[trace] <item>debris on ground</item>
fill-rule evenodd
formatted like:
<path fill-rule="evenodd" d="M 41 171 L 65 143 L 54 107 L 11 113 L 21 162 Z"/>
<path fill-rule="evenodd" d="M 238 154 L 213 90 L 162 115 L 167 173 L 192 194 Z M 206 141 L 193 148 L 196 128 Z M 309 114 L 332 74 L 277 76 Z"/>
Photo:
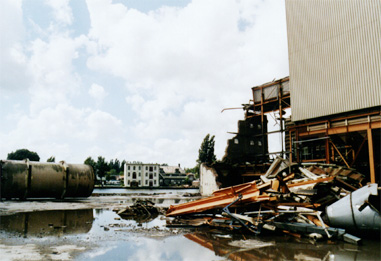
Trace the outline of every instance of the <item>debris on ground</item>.
<path fill-rule="evenodd" d="M 142 200 L 138 199 L 132 206 L 129 206 L 123 209 L 114 209 L 113 211 L 117 213 L 121 218 L 128 220 L 134 220 L 139 223 L 145 223 L 151 221 L 156 218 L 159 214 L 163 212 L 163 210 L 154 206 L 156 204 L 149 200 Z"/>
<path fill-rule="evenodd" d="M 171 227 L 180 226 L 196 226 L 207 225 L 213 227 L 236 229 L 246 229 L 255 234 L 266 232 L 280 232 L 296 237 L 305 237 L 319 240 L 324 238 L 333 239 L 340 239 L 350 243 L 359 244 L 361 239 L 345 232 L 345 228 L 352 231 L 363 230 L 379 233 L 381 229 L 380 206 L 380 196 L 379 189 L 377 184 L 364 185 L 365 177 L 353 169 L 331 164 L 310 163 L 306 164 L 292 164 L 281 158 L 277 158 L 265 174 L 261 176 L 259 180 L 217 190 L 209 197 L 182 204 L 171 206 L 166 213 L 166 217 L 176 217 L 167 222 L 167 226 Z"/>

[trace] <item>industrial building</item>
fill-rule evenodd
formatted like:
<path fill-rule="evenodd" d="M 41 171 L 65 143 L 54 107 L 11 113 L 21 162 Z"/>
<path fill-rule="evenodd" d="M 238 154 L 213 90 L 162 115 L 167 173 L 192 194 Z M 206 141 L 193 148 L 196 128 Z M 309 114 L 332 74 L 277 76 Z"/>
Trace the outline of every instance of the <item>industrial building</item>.
<path fill-rule="evenodd" d="M 301 162 L 318 162 L 333 163 L 354 168 L 366 175 L 369 182 L 380 182 L 380 157 L 381 117 L 380 113 L 381 99 L 381 2 L 377 0 L 359 0 L 333 1 L 313 0 L 309 1 L 293 0 L 286 0 L 286 10 L 289 56 L 290 84 L 292 116 L 288 127 L 288 134 L 292 161 Z"/>
<path fill-rule="evenodd" d="M 355 169 L 365 175 L 365 182 L 380 182 L 381 149 L 381 127 L 381 2 L 377 0 L 355 0 L 337 1 L 315 0 L 285 0 L 288 41 L 289 67 L 290 76 L 252 88 L 252 98 L 248 104 L 243 104 L 246 120 L 238 122 L 238 131 L 228 143 L 226 153 L 221 162 L 214 164 L 215 173 L 207 169 L 200 170 L 208 175 L 204 180 L 215 179 L 219 187 L 231 186 L 256 179 L 266 171 L 272 158 L 279 156 L 295 163 L 312 163 L 333 164 Z M 281 151 L 268 153 L 269 134 L 278 132 L 284 141 Z M 267 114 L 276 111 L 279 127 L 277 131 L 267 132 Z M 284 118 L 285 109 L 291 109 L 291 118 Z"/>

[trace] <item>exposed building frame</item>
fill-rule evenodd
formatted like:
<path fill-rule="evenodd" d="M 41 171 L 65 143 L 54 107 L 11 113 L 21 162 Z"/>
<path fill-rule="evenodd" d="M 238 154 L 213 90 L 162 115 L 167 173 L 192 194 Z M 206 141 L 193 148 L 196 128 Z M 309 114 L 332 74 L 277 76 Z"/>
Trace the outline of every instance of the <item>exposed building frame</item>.
<path fill-rule="evenodd" d="M 288 126 L 288 130 L 292 145 L 288 148 L 290 153 L 290 159 L 295 162 L 320 162 L 331 163 L 338 158 L 343 164 L 350 168 L 355 164 L 358 159 L 360 152 L 364 152 L 364 146 L 367 145 L 368 149 L 369 181 L 373 183 L 380 181 L 379 172 L 377 176 L 376 166 L 379 161 L 375 162 L 375 154 L 374 133 L 379 133 L 381 126 L 381 107 L 371 108 L 366 112 L 352 112 L 347 115 L 332 115 L 323 119 L 299 123 L 292 123 Z M 319 141 L 323 144 L 324 156 L 321 152 L 320 157 L 306 159 L 301 156 L 303 147 L 300 144 Z M 336 137 L 345 137 L 349 135 L 356 135 L 363 138 L 359 141 L 360 146 L 354 147 L 352 142 L 347 142 L 339 149 L 336 143 L 332 140 Z"/>
<path fill-rule="evenodd" d="M 284 122 L 284 109 L 291 108 L 290 96 L 289 77 L 285 77 L 280 79 L 269 82 L 262 85 L 258 86 L 252 88 L 253 100 L 253 104 L 254 116 L 246 113 L 246 117 L 251 117 L 260 116 L 261 118 L 262 126 L 264 123 L 264 115 L 270 112 L 279 111 L 279 118 L 276 120 L 279 120 L 280 128 L 278 131 L 274 131 L 265 133 L 264 128 L 262 128 L 262 141 L 264 144 L 264 140 L 268 138 L 268 134 L 275 133 L 280 133 L 281 137 L 281 140 L 284 140 L 285 133 Z M 286 151 L 282 141 L 282 148 L 280 152 L 274 154 L 279 154 L 283 158 Z M 265 154 L 264 150 L 262 154 Z"/>

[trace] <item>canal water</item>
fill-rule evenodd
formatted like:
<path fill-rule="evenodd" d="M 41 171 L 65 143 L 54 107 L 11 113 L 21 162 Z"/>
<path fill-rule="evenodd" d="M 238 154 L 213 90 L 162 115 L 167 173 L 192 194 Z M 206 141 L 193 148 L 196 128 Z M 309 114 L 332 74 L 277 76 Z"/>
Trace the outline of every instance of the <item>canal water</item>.
<path fill-rule="evenodd" d="M 198 188 L 184 189 L 135 189 L 122 188 L 124 187 L 116 188 L 110 188 L 104 187 L 106 188 L 95 188 L 93 192 L 93 195 L 165 195 L 169 197 L 172 196 L 179 196 L 192 194 L 196 194 L 200 193 Z"/>
<path fill-rule="evenodd" d="M 166 228 L 166 218 L 162 215 L 146 222 L 141 222 L 130 219 L 124 219 L 110 208 L 92 208 L 90 209 L 72 209 L 41 211 L 32 211 L 0 216 L 0 257 L 4 260 L 172 260 L 329 260 L 381 260 L 380 240 L 365 240 L 361 246 L 352 245 L 339 241 L 318 241 L 282 235 L 277 236 L 264 234 L 259 236 L 238 233 L 233 231 L 212 229 L 208 227 L 188 228 Z M 180 203 L 194 199 L 183 197 L 190 190 L 178 191 L 166 191 L 163 197 L 160 191 L 154 190 L 150 193 L 146 190 L 138 191 L 134 190 L 116 189 L 118 194 L 122 191 L 130 196 L 123 197 L 127 205 L 134 202 L 128 198 L 136 198 L 141 194 L 143 198 L 158 199 L 164 199 L 160 204 L 167 205 L 166 200 L 172 200 L 172 196 L 181 196 L 177 199 Z M 90 200 L 102 200 L 106 197 L 96 196 Z M 107 194 L 105 189 L 100 189 L 100 194 Z M 109 193 L 114 194 L 112 188 Z"/>

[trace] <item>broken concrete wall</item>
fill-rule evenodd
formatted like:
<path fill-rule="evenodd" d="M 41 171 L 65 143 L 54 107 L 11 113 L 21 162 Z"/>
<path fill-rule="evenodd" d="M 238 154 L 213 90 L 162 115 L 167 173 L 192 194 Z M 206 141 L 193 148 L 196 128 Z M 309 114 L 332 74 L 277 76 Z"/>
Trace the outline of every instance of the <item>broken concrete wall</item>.
<path fill-rule="evenodd" d="M 261 117 L 257 116 L 248 118 L 238 121 L 238 133 L 232 139 L 228 140 L 228 144 L 222 161 L 230 164 L 251 162 L 249 163 L 262 163 L 268 161 L 268 142 L 266 132 L 267 134 L 267 119 L 265 115 L 263 125 L 261 121 Z"/>
<path fill-rule="evenodd" d="M 216 179 L 218 175 L 215 169 L 211 167 L 209 167 L 205 164 L 203 162 L 200 166 L 200 194 L 203 196 L 208 196 L 212 195 L 212 193 L 220 188 L 220 186 Z"/>

